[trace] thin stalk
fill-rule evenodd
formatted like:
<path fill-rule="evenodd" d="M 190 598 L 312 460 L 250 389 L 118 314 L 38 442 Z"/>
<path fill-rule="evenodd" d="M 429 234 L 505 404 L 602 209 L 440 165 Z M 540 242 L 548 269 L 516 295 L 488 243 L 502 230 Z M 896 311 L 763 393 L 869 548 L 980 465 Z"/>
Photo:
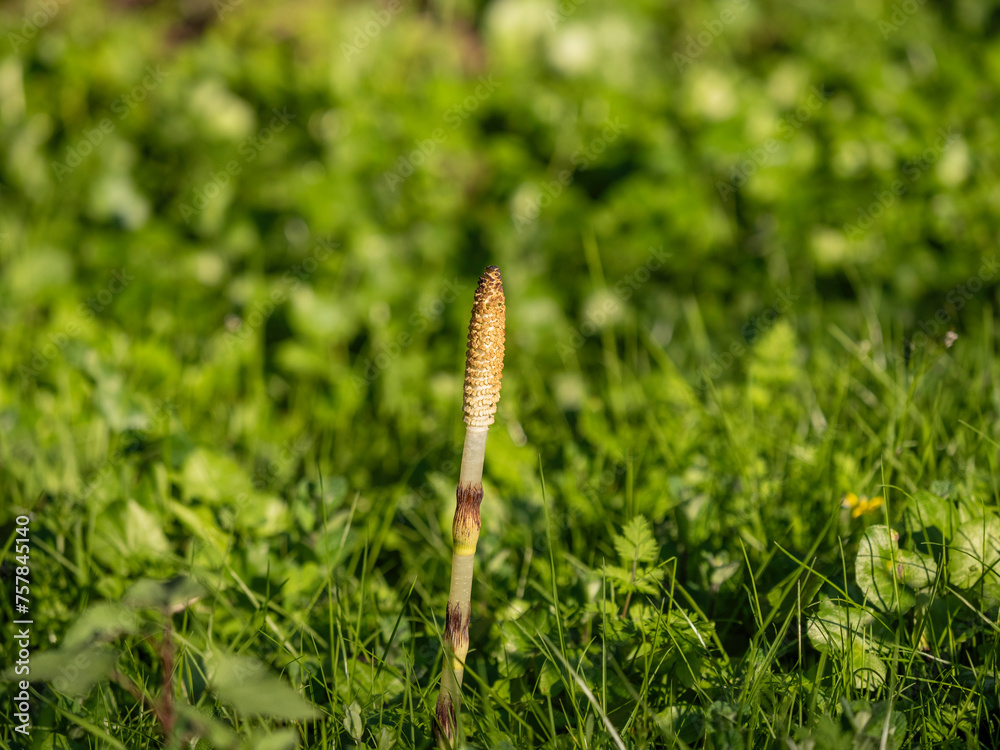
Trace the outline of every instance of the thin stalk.
<path fill-rule="evenodd" d="M 435 712 L 435 731 L 441 748 L 454 748 L 466 657 L 468 652 L 474 558 L 481 526 L 480 507 L 483 496 L 482 476 L 488 430 L 494 419 L 500 394 L 505 340 L 505 303 L 500 272 L 496 266 L 489 266 L 480 278 L 474 299 L 468 338 L 463 407 L 466 431 L 453 526 L 453 562 L 450 591 L 445 620 L 444 640 L 446 651 L 440 691 Z"/>

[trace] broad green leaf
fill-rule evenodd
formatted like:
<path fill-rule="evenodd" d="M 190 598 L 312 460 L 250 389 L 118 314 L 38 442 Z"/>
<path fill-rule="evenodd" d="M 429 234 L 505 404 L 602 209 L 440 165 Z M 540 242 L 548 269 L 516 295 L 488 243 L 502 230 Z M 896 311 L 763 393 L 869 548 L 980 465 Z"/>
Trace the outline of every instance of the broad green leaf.
<path fill-rule="evenodd" d="M 183 469 L 181 479 L 185 500 L 196 497 L 207 503 L 216 503 L 228 498 L 252 491 L 251 481 L 244 469 L 229 456 L 200 447 L 188 456 Z"/>
<path fill-rule="evenodd" d="M 115 666 L 118 657 L 118 653 L 104 647 L 80 649 L 59 649 L 40 652 L 32 655 L 29 681 L 46 681 L 57 691 L 68 695 L 83 696 L 98 682 L 107 678 Z"/>
<path fill-rule="evenodd" d="M 205 588 L 196 579 L 186 576 L 180 576 L 168 581 L 157 581 L 149 579 L 141 579 L 131 586 L 123 598 L 124 604 L 132 607 L 156 609 L 174 611 L 182 609 L 206 594 Z"/>
<path fill-rule="evenodd" d="M 937 564 L 931 556 L 906 550 L 899 550 L 897 559 L 902 571 L 901 575 L 902 581 L 906 586 L 916 591 L 920 591 L 931 587 L 937 575 Z"/>
<path fill-rule="evenodd" d="M 139 619 L 137 613 L 131 608 L 115 603 L 104 602 L 92 606 L 84 612 L 68 630 L 62 644 L 64 649 L 73 649 L 87 645 L 93 639 L 112 640 L 120 636 L 139 632 Z"/>
<path fill-rule="evenodd" d="M 704 715 L 700 709 L 689 705 L 674 705 L 665 709 L 656 716 L 656 721 L 659 727 L 670 736 L 675 737 L 688 744 L 693 744 L 703 736 L 705 727 Z"/>
<path fill-rule="evenodd" d="M 396 738 L 392 730 L 383 726 L 380 731 L 377 747 L 377 750 L 391 750 L 396 743 Z"/>
<path fill-rule="evenodd" d="M 857 584 L 865 594 L 866 599 L 884 611 L 906 612 L 914 606 L 916 599 L 914 593 L 905 583 L 907 567 L 913 561 L 902 554 L 898 546 L 898 533 L 883 524 L 869 527 L 860 543 L 856 559 L 855 570 Z M 922 570 L 931 563 L 923 563 Z"/>
<path fill-rule="evenodd" d="M 344 726 L 348 734 L 355 742 L 360 743 L 363 736 L 364 726 L 360 706 L 357 701 L 353 701 L 352 703 L 345 707 Z"/>
<path fill-rule="evenodd" d="M 937 494 L 923 490 L 914 494 L 908 503 L 904 512 L 903 521 L 906 532 L 915 540 L 917 549 L 922 552 L 940 555 L 946 540 L 951 538 L 954 527 L 958 521 L 957 508 L 953 502 Z"/>
<path fill-rule="evenodd" d="M 167 505 L 172 513 L 193 533 L 205 541 L 221 556 L 227 549 L 229 538 L 219 527 L 216 519 L 208 508 L 201 506 L 196 509 L 190 508 L 184 503 L 174 500 L 170 500 Z"/>
<path fill-rule="evenodd" d="M 986 601 L 992 603 L 1000 601 L 1000 520 L 996 515 L 990 514 L 969 521 L 961 525 L 957 531 L 950 547 L 948 569 L 951 583 L 960 588 L 973 590 Z"/>
<path fill-rule="evenodd" d="M 853 732 L 843 726 L 841 721 L 832 718 L 821 713 L 811 727 L 801 727 L 795 732 L 796 748 L 815 748 L 825 750 L 854 750 L 853 739 Z"/>
<path fill-rule="evenodd" d="M 211 748 L 227 748 L 234 747 L 237 740 L 235 733 L 225 724 L 212 716 L 207 709 L 192 706 L 183 701 L 176 701 L 175 709 L 186 725 L 192 728 L 194 732 L 203 738 L 197 748 L 201 748 L 206 741 Z"/>
<path fill-rule="evenodd" d="M 160 520 L 134 500 L 129 499 L 124 515 L 125 543 L 133 556 L 143 560 L 157 560 L 167 555 L 170 550 L 170 545 L 161 528 Z"/>
<path fill-rule="evenodd" d="M 851 706 L 853 713 L 853 723 L 858 733 L 879 741 L 885 731 L 887 739 L 886 748 L 898 748 L 905 735 L 907 722 L 904 714 L 900 711 L 891 711 L 886 701 L 880 701 L 874 704 L 869 704 L 865 701 L 855 701 Z"/>
<path fill-rule="evenodd" d="M 542 666 L 539 679 L 539 686 L 543 693 L 547 695 L 554 695 L 562 692 L 563 686 L 561 672 L 559 666 L 551 660 L 546 660 Z"/>
<path fill-rule="evenodd" d="M 845 655 L 846 664 L 850 667 L 852 671 L 855 689 L 870 689 L 880 687 L 884 684 L 887 672 L 886 664 L 860 640 L 856 640 L 853 644 L 849 655 Z"/>
<path fill-rule="evenodd" d="M 844 653 L 851 649 L 855 640 L 862 638 L 865 631 L 869 630 L 874 622 L 874 617 L 863 608 L 838 605 L 828 600 L 822 602 L 816 615 L 808 619 L 807 634 L 815 649 L 827 653 Z"/>
<path fill-rule="evenodd" d="M 233 521 L 235 528 L 240 531 L 253 534 L 258 538 L 273 536 L 286 530 L 289 525 L 290 512 L 287 504 L 274 495 L 264 494 L 253 492 L 239 498 L 234 505 L 236 511 Z"/>
<path fill-rule="evenodd" d="M 299 745 L 299 735 L 295 730 L 289 729 L 285 729 L 255 738 L 250 747 L 254 750 L 295 750 Z"/>
<path fill-rule="evenodd" d="M 269 672 L 263 664 L 255 659 L 224 654 L 216 654 L 212 660 L 210 681 L 214 692 L 222 699 L 243 714 L 265 716 L 288 720 L 307 720 L 319 717 L 319 711 L 288 684 Z"/>
<path fill-rule="evenodd" d="M 692 625 L 678 617 L 670 625 L 665 635 L 672 646 L 664 663 L 666 670 L 673 673 L 674 677 L 687 687 L 693 686 L 701 674 L 704 661 L 706 637 L 692 629 Z"/>
<path fill-rule="evenodd" d="M 930 492 L 935 495 L 945 499 L 950 498 L 955 489 L 954 483 L 948 480 L 934 480 L 930 486 Z"/>

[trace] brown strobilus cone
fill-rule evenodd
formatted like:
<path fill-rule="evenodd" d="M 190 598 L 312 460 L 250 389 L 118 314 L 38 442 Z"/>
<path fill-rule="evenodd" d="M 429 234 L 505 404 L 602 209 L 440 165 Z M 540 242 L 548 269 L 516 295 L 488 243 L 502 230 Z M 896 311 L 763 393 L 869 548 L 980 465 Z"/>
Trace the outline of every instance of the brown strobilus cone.
<path fill-rule="evenodd" d="M 450 592 L 445 621 L 444 640 L 446 651 L 440 691 L 435 713 L 435 732 L 441 748 L 454 748 L 461 701 L 461 690 L 468 647 L 474 558 L 481 526 L 480 505 L 483 497 L 482 476 L 488 430 L 494 419 L 500 395 L 505 339 L 505 302 L 500 269 L 490 265 L 481 276 L 476 290 L 469 329 L 465 376 L 463 408 L 466 432 L 453 527 L 453 563 Z"/>

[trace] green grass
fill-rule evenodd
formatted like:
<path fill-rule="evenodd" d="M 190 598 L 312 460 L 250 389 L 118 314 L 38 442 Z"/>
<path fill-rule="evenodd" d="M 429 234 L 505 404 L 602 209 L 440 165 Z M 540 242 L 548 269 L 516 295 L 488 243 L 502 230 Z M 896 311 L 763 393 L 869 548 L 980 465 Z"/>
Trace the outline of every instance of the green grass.
<path fill-rule="evenodd" d="M 785 736 L 814 735 L 823 747 L 842 747 L 848 709 L 904 718 L 895 742 L 986 747 L 996 738 L 996 604 L 936 577 L 914 614 L 881 613 L 886 631 L 876 649 L 888 675 L 857 671 L 850 650 L 820 655 L 805 633 L 822 600 L 864 602 L 852 569 L 862 530 L 873 523 L 900 523 L 928 490 L 991 514 L 997 501 L 995 336 L 988 319 L 948 350 L 918 352 L 905 366 L 891 337 L 867 351 L 831 325 L 807 344 L 780 322 L 748 352 L 745 370 L 698 395 L 679 377 L 663 350 L 626 323 L 602 356 L 612 367 L 580 380 L 590 394 L 574 409 L 559 408 L 557 395 L 543 390 L 529 414 L 515 394 L 526 378 L 512 365 L 490 447 L 463 722 L 473 746 L 607 746 L 616 734 L 629 746 L 671 746 L 678 737 L 692 746 L 769 746 Z M 268 669 L 249 672 L 250 685 L 278 674 L 319 707 L 321 718 L 298 725 L 303 747 L 341 746 L 353 732 L 370 747 L 390 736 L 404 746 L 426 746 L 440 662 L 457 439 L 462 424 L 458 404 L 442 412 L 449 435 L 439 437 L 402 427 L 393 445 L 376 421 L 324 407 L 321 388 L 300 384 L 286 413 L 278 414 L 264 381 L 249 368 L 236 370 L 246 392 L 228 402 L 264 441 L 219 449 L 229 429 L 211 371 L 192 376 L 191 400 L 149 430 L 110 428 L 119 404 L 134 402 L 132 419 L 151 410 L 153 397 L 143 393 L 141 363 L 127 355 L 118 372 L 52 363 L 64 384 L 38 390 L 30 410 L 24 401 L 4 439 L 6 490 L 13 506 L 33 509 L 32 589 L 39 634 L 51 649 L 89 604 L 119 598 L 139 577 L 193 576 L 205 587 L 202 598 L 174 616 L 178 698 L 246 734 L 274 725 L 227 707 L 212 666 L 227 653 L 260 659 Z M 49 687 L 36 694 L 37 724 L 89 746 L 102 741 L 105 720 L 124 747 L 159 747 L 156 723 L 126 692 L 103 681 L 79 703 Z M 154 696 L 163 682 L 158 641 L 163 616 L 141 609 L 142 624 L 116 641 L 119 671 Z M 84 500 L 64 488 L 66 465 L 88 466 L 94 436 L 109 436 L 114 471 Z M 875 517 L 849 518 L 839 499 L 855 489 L 888 498 Z M 376 466 L 351 467 L 351 444 L 385 457 L 384 479 L 362 476 Z M 306 435 L 310 447 L 300 454 L 281 447 Z M 518 445 L 537 430 L 545 440 Z"/>
<path fill-rule="evenodd" d="M 924 5 L 886 36 L 893 7 L 737 4 L 725 31 L 681 69 L 672 57 L 727 7 L 587 1 L 553 20 L 528 3 L 406 5 L 355 57 L 340 48 L 371 20 L 368 6 L 234 4 L 220 19 L 210 6 L 122 8 L 108 27 L 102 3 L 63 5 L 22 47 L 6 35 L 23 27 L 25 9 L 0 10 L 0 289 L 0 524 L 4 549 L 0 668 L 15 664 L 16 515 L 29 513 L 33 733 L 27 745 L 12 727 L 14 684 L 1 682 L 0 748 L 177 747 L 196 734 L 205 747 L 430 747 L 451 559 L 451 526 L 461 453 L 464 338 L 477 275 L 492 262 L 503 268 L 508 321 L 502 400 L 489 440 L 462 718 L 467 747 L 558 748 L 996 747 L 1000 742 L 997 675 L 1000 533 L 1000 358 L 997 351 L 996 123 L 983 114 L 1000 89 L 992 10 Z M 115 127 L 69 174 L 52 167 L 107 117 Z M 717 190 L 772 135 L 780 141 L 733 197 Z M 847 231 L 897 179 L 906 183 L 859 239 Z M 434 152 L 398 185 L 384 177 L 427 138 Z M 886 501 L 856 519 L 840 503 L 850 492 Z M 782 132 L 816 85 L 831 97 Z M 254 140 L 283 107 L 296 116 L 264 143 Z M 938 127 L 961 134 L 943 150 L 933 150 Z M 192 216 L 186 210 L 213 183 L 220 191 Z M 168 75 L 131 96 L 156 64 Z M 170 702 L 164 702 L 165 658 L 172 660 Z M 502 85 L 475 93 L 488 74 Z M 602 136 L 615 117 L 627 127 Z M 164 740 L 163 715 L 177 728 Z"/>

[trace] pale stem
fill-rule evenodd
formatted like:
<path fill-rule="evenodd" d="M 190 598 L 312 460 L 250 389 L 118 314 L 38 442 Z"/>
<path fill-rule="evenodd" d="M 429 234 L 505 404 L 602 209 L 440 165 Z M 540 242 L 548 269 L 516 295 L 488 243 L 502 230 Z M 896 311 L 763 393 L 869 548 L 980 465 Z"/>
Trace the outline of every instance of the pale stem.
<path fill-rule="evenodd" d="M 481 485 L 482 477 L 488 430 L 489 426 L 467 426 L 466 431 L 459 482 L 460 486 Z"/>

